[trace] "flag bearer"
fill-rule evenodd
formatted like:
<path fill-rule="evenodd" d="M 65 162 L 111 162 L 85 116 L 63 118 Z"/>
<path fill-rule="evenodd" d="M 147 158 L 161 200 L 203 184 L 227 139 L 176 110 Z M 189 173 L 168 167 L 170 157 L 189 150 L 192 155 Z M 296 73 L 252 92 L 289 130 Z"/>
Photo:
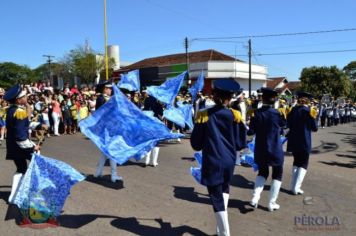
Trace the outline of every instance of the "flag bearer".
<path fill-rule="evenodd" d="M 98 85 L 97 89 L 102 90 L 102 94 L 99 95 L 96 101 L 96 107 L 95 109 L 96 111 L 109 100 L 112 94 L 112 84 L 109 82 L 105 82 L 103 83 Z M 99 158 L 99 161 L 97 167 L 94 177 L 101 177 L 103 174 L 103 169 L 107 158 L 103 152 Z M 117 165 L 115 161 L 110 159 L 111 175 L 111 181 L 114 182 L 121 180 L 123 180 L 121 176 L 117 175 Z"/>
<path fill-rule="evenodd" d="M 215 105 L 208 109 L 198 112 L 194 129 L 193 129 L 190 141 L 193 148 L 198 151 L 202 150 L 202 170 L 201 183 L 206 186 L 214 209 L 217 226 L 218 235 L 230 235 L 227 210 L 229 195 L 229 187 L 231 179 L 233 175 L 236 157 L 236 151 L 239 151 L 246 146 L 246 131 L 242 122 L 242 116 L 240 112 L 232 109 L 226 108 L 232 97 L 233 93 L 241 91 L 238 83 L 231 79 L 216 80 L 213 84 L 214 88 L 213 92 Z"/>
<path fill-rule="evenodd" d="M 11 193 L 8 200 L 9 203 L 13 203 L 18 187 L 23 175 L 26 173 L 27 167 L 27 161 L 25 160 L 30 160 L 34 151 L 38 151 L 40 149 L 39 145 L 35 145 L 29 138 L 29 116 L 27 108 L 28 107 L 27 100 L 26 92 L 22 90 L 20 85 L 16 85 L 8 90 L 4 95 L 4 99 L 10 103 L 10 105 L 7 111 L 6 119 L 7 139 L 6 145 L 7 147 L 6 160 L 13 160 L 15 164 L 17 169 L 15 174 L 13 178 Z"/>

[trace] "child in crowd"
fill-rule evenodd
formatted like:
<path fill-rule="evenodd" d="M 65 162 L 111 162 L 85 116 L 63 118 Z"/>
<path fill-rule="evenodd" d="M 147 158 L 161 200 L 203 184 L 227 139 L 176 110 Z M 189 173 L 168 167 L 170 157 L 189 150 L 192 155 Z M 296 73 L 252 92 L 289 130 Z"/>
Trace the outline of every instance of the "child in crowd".
<path fill-rule="evenodd" d="M 64 134 L 72 134 L 71 130 L 72 124 L 72 120 L 70 106 L 68 105 L 66 100 L 63 100 L 61 103 L 62 120 L 64 128 Z"/>
<path fill-rule="evenodd" d="M 89 115 L 89 110 L 87 105 L 85 101 L 83 100 L 81 101 L 80 102 L 79 117 L 80 120 L 82 120 L 88 117 Z"/>
<path fill-rule="evenodd" d="M 4 100 L 2 100 L 0 106 L 0 144 L 1 146 L 3 139 L 4 141 L 5 136 L 6 126 L 5 119 L 6 121 L 6 113 L 8 106 L 7 102 Z"/>
<path fill-rule="evenodd" d="M 72 103 L 72 106 L 70 108 L 72 120 L 72 133 L 75 134 L 77 132 L 78 128 L 78 110 L 77 105 L 76 103 Z"/>

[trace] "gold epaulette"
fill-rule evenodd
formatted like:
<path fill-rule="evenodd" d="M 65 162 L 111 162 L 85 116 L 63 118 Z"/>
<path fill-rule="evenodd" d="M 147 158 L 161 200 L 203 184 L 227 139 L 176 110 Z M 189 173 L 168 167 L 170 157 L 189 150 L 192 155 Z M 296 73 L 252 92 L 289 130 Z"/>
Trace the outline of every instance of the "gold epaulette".
<path fill-rule="evenodd" d="M 314 119 L 316 119 L 318 114 L 318 112 L 316 108 L 314 107 L 310 107 L 310 116 Z"/>
<path fill-rule="evenodd" d="M 252 109 L 248 109 L 246 113 L 247 116 L 250 117 L 254 117 L 255 113 L 255 111 L 258 109 L 250 108 Z"/>
<path fill-rule="evenodd" d="M 241 112 L 237 110 L 230 108 L 230 109 L 232 112 L 234 117 L 234 121 L 238 123 L 240 123 L 243 119 Z"/>
<path fill-rule="evenodd" d="M 13 116 L 14 117 L 19 120 L 23 120 L 27 118 L 28 118 L 28 116 L 27 111 L 21 108 L 17 108 Z"/>
<path fill-rule="evenodd" d="M 206 110 L 202 111 L 198 111 L 195 121 L 195 123 L 206 123 L 208 120 L 209 119 L 208 115 L 208 111 Z"/>
<path fill-rule="evenodd" d="M 286 108 L 278 108 L 278 110 L 280 114 L 280 115 L 284 117 L 285 120 L 287 116 Z"/>

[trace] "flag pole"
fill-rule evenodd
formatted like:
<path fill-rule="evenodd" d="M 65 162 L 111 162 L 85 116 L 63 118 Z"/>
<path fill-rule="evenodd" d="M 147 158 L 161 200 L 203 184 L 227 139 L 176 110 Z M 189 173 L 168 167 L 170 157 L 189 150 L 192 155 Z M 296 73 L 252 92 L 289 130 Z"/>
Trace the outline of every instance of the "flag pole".
<path fill-rule="evenodd" d="M 106 80 L 110 79 L 109 78 L 108 61 L 108 54 L 107 43 L 108 39 L 107 30 L 107 7 L 106 0 L 104 0 L 104 30 L 105 46 L 105 64 L 106 76 Z"/>

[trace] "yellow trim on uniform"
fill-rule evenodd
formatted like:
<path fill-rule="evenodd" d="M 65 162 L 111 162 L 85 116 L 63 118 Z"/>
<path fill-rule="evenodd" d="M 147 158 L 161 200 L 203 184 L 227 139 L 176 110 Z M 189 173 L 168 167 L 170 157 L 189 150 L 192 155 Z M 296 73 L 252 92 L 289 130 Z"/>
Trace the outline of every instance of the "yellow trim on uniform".
<path fill-rule="evenodd" d="M 283 116 L 285 120 L 287 117 L 287 113 L 286 108 L 280 107 L 282 108 L 278 108 L 278 110 L 281 116 Z"/>
<path fill-rule="evenodd" d="M 18 119 L 19 120 L 23 120 L 27 118 L 28 118 L 28 116 L 27 111 L 21 108 L 17 108 L 13 116 L 14 117 Z"/>
<path fill-rule="evenodd" d="M 248 117 L 254 117 L 255 113 L 255 111 L 258 109 L 251 108 L 247 110 L 246 115 Z"/>
<path fill-rule="evenodd" d="M 316 118 L 318 114 L 318 112 L 316 108 L 315 107 L 311 107 L 310 110 L 310 115 L 313 119 L 317 119 Z"/>
<path fill-rule="evenodd" d="M 241 112 L 237 110 L 230 108 L 230 109 L 232 112 L 234 117 L 234 121 L 238 123 L 240 123 L 243 119 Z"/>
<path fill-rule="evenodd" d="M 207 122 L 209 118 L 208 115 L 208 111 L 206 110 L 202 111 L 198 111 L 195 121 L 195 123 L 205 123 Z"/>

